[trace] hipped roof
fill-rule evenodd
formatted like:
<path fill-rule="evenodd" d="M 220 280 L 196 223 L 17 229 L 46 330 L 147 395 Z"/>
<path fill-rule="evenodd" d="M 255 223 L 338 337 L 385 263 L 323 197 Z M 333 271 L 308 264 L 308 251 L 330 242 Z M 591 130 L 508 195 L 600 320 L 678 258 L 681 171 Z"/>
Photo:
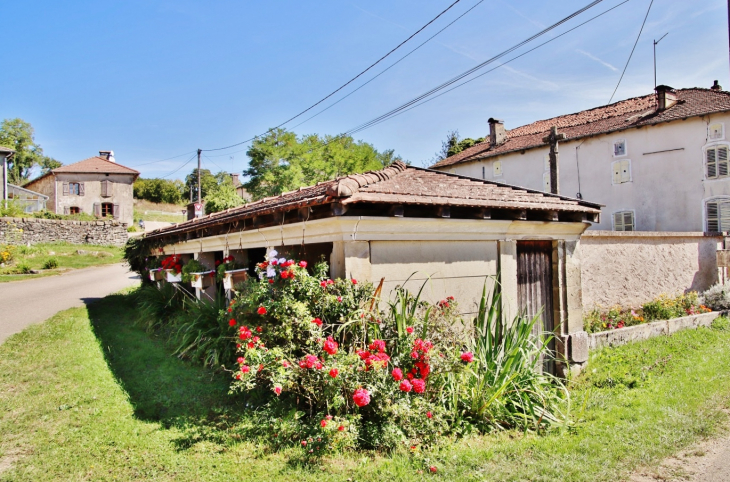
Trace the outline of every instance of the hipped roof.
<path fill-rule="evenodd" d="M 494 209 L 598 214 L 602 205 L 514 186 L 411 166 L 398 161 L 381 170 L 341 177 L 280 195 L 184 222 L 148 233 L 145 237 L 154 239 L 168 235 L 194 232 L 206 228 L 271 214 L 282 213 L 290 210 L 336 203 L 345 209 L 355 206 L 380 206 L 482 208 Z"/>
<path fill-rule="evenodd" d="M 26 185 L 30 185 L 43 178 L 52 174 L 64 173 L 103 174 L 125 174 L 134 175 L 136 180 L 140 173 L 135 170 L 117 163 L 98 156 L 95 156 L 78 162 L 56 168 L 39 177 L 28 182 Z"/>
<path fill-rule="evenodd" d="M 730 92 L 699 88 L 675 89 L 678 100 L 677 104 L 665 110 L 657 111 L 657 94 L 646 95 L 575 113 L 538 121 L 507 131 L 507 141 L 495 146 L 491 145 L 487 136 L 483 142 L 438 162 L 431 167 L 437 169 L 497 156 L 507 153 L 548 146 L 543 140 L 549 133 L 552 126 L 557 126 L 559 132 L 565 134 L 567 141 L 639 127 L 715 113 L 730 111 Z"/>

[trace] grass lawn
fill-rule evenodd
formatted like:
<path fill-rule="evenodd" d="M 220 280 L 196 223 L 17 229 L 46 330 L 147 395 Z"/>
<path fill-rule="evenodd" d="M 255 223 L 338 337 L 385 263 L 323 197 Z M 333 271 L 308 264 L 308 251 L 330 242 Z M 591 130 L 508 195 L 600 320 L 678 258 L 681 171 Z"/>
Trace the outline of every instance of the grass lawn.
<path fill-rule="evenodd" d="M 429 451 L 388 455 L 366 452 L 338 454 L 313 465 L 303 462 L 299 448 L 272 453 L 264 444 L 241 438 L 242 427 L 257 422 L 254 414 L 246 414 L 239 400 L 227 394 L 228 378 L 171 357 L 161 341 L 132 325 L 134 307 L 128 295 L 114 295 L 88 307 L 63 311 L 44 324 L 34 326 L 0 344 L 0 480 L 225 480 L 367 481 L 372 480 L 454 480 L 619 481 L 640 464 L 650 465 L 715 430 L 726 418 L 722 411 L 730 399 L 730 328 L 687 330 L 675 335 L 593 353 L 585 375 L 574 381 L 575 417 L 581 419 L 572 427 L 541 436 L 511 432 L 468 437 Z M 418 473 L 431 464 L 439 467 L 436 474 Z"/>
<path fill-rule="evenodd" d="M 81 245 L 62 243 L 41 243 L 29 247 L 21 245 L 16 247 L 16 258 L 12 265 L 4 268 L 0 268 L 0 283 L 4 282 L 21 280 L 52 275 L 71 269 L 85 268 L 92 266 L 118 263 L 123 260 L 123 253 L 121 248 L 115 246 Z M 58 268 L 46 270 L 40 274 L 16 274 L 20 265 L 24 265 L 31 269 L 42 269 L 45 263 L 51 258 L 57 260 Z M 86 251 L 86 254 L 77 254 L 78 250 Z"/>
<path fill-rule="evenodd" d="M 139 220 L 158 222 L 168 222 L 177 223 L 185 221 L 186 217 L 182 212 L 186 208 L 185 205 L 180 205 L 161 203 L 155 203 L 148 201 L 135 199 L 134 204 L 134 223 L 137 224 Z"/>

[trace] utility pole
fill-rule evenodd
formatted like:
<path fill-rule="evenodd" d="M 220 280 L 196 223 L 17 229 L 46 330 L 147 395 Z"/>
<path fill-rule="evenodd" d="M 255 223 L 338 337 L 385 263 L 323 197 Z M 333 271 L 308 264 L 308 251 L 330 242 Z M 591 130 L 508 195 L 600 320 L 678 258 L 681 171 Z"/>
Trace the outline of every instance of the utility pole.
<path fill-rule="evenodd" d="M 201 156 L 202 150 L 198 148 L 197 153 L 198 162 L 197 175 L 198 179 L 197 180 L 197 201 L 199 205 L 201 202 Z"/>
<path fill-rule="evenodd" d="M 659 42 L 665 37 L 669 34 L 667 33 L 658 40 L 655 39 L 653 43 L 654 49 L 654 81 L 655 89 L 656 91 L 657 83 L 657 74 L 656 53 L 656 47 Z M 730 4 L 730 0 L 728 0 L 729 6 Z"/>

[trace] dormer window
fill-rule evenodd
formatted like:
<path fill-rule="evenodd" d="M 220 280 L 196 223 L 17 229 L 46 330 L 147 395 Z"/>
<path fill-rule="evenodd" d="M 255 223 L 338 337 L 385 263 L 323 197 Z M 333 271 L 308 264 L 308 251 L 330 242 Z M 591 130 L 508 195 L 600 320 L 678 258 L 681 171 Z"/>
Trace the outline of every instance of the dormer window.
<path fill-rule="evenodd" d="M 625 139 L 621 139 L 613 143 L 613 151 L 614 149 L 613 156 L 615 157 L 619 157 L 624 156 L 627 154 L 626 143 Z"/>
<path fill-rule="evenodd" d="M 723 140 L 725 136 L 724 135 L 724 123 L 713 123 L 708 126 L 708 140 L 712 141 Z"/>
<path fill-rule="evenodd" d="M 709 147 L 705 149 L 706 165 L 706 175 L 708 179 L 714 179 L 727 177 L 729 173 L 728 158 L 728 145 L 719 145 L 717 146 Z"/>

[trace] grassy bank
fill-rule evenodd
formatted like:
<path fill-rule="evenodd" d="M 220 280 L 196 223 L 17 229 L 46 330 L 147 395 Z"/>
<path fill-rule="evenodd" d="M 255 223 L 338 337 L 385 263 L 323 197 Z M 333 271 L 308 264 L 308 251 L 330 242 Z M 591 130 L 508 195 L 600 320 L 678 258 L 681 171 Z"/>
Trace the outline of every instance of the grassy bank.
<path fill-rule="evenodd" d="M 161 203 L 155 203 L 148 201 L 135 199 L 134 204 L 134 223 L 137 224 L 140 219 L 145 221 L 178 223 L 185 220 L 185 215 L 181 213 L 185 209 L 185 205 L 180 205 Z"/>
<path fill-rule="evenodd" d="M 113 246 L 85 245 L 79 245 L 63 243 L 41 243 L 29 247 L 23 245 L 15 246 L 14 258 L 11 264 L 0 269 L 0 282 L 16 281 L 57 274 L 72 269 L 76 269 L 121 262 L 123 258 L 122 248 Z M 21 274 L 30 270 L 43 270 L 42 274 Z M 49 269 L 43 269 L 51 266 L 56 266 Z M 81 255 L 77 252 L 81 250 Z M 55 260 L 54 264 L 51 260 Z"/>
<path fill-rule="evenodd" d="M 128 296 L 116 295 L 88 307 L 64 311 L 45 324 L 31 327 L 0 345 L 0 480 L 260 480 L 336 481 L 343 480 L 424 480 L 546 480 L 587 481 L 620 479 L 640 464 L 651 464 L 716 429 L 730 398 L 730 353 L 726 348 L 730 340 L 729 328 L 691 330 L 593 354 L 585 375 L 574 382 L 574 414 L 581 420 L 573 426 L 544 436 L 508 432 L 484 436 L 471 436 L 430 451 L 389 455 L 365 452 L 340 454 L 311 465 L 303 462 L 299 448 L 271 452 L 263 442 L 247 438 L 251 425 L 267 423 L 246 412 L 238 399 L 227 395 L 228 378 L 171 357 L 163 344 L 132 324 L 134 306 Z M 437 466 L 437 474 L 419 473 L 431 465 Z"/>

